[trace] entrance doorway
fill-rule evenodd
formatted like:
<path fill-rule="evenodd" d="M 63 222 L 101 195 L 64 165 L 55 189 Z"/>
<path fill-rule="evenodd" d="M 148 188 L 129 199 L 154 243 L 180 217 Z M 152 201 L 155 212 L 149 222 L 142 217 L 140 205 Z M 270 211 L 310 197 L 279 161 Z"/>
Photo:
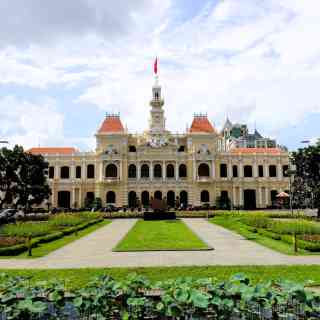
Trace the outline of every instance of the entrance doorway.
<path fill-rule="evenodd" d="M 244 209 L 247 210 L 252 210 L 256 209 L 256 191 L 252 189 L 248 189 L 244 190 Z"/>
<path fill-rule="evenodd" d="M 71 201 L 70 192 L 68 191 L 59 191 L 58 194 L 58 207 L 66 208 L 70 208 Z"/>
<path fill-rule="evenodd" d="M 162 192 L 160 191 L 155 191 L 154 196 L 155 199 L 162 200 Z"/>
<path fill-rule="evenodd" d="M 128 195 L 128 202 L 129 208 L 135 208 L 137 203 L 136 202 L 137 196 L 135 191 L 130 191 Z"/>
<path fill-rule="evenodd" d="M 167 205 L 173 208 L 174 206 L 175 208 L 175 192 L 171 190 L 167 192 Z"/>

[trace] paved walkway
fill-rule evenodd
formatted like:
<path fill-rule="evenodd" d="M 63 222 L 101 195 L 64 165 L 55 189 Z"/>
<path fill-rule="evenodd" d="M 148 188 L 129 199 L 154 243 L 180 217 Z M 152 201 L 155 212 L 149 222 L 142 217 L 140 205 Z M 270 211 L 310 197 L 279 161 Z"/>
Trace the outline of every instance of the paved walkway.
<path fill-rule="evenodd" d="M 0 259 L 0 268 L 68 268 L 101 267 L 122 267 L 155 266 L 230 265 L 268 265 L 291 264 L 320 264 L 320 256 L 288 256 L 277 252 L 245 239 L 239 235 L 232 232 L 221 227 L 210 223 L 203 219 L 183 219 L 186 224 L 206 242 L 216 249 L 212 251 L 142 252 L 131 252 L 127 253 L 117 252 L 112 252 L 112 249 L 132 227 L 136 221 L 135 219 L 119 219 L 72 243 L 51 253 L 45 257 L 34 259 Z"/>

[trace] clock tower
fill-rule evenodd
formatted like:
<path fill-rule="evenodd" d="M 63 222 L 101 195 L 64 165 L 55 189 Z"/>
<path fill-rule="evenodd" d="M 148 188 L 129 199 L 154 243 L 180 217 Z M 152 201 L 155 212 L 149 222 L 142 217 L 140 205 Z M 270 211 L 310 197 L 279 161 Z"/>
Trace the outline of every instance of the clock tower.
<path fill-rule="evenodd" d="M 152 99 L 150 102 L 151 108 L 152 106 L 150 113 L 150 133 L 153 134 L 161 134 L 165 132 L 165 120 L 163 107 L 164 103 L 164 101 L 161 96 L 161 87 L 159 84 L 158 75 L 155 75 L 155 83 L 152 88 Z"/>

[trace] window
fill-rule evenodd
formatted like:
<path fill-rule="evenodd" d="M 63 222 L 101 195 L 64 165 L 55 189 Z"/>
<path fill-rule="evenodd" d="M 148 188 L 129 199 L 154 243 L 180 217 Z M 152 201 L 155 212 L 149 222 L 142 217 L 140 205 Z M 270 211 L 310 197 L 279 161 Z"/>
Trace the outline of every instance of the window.
<path fill-rule="evenodd" d="M 49 168 L 49 179 L 54 179 L 54 168 L 55 167 L 51 166 Z"/>
<path fill-rule="evenodd" d="M 175 176 L 174 170 L 174 166 L 172 164 L 168 164 L 166 170 L 166 174 L 167 178 L 174 178 Z"/>
<path fill-rule="evenodd" d="M 149 178 L 149 166 L 147 164 L 143 164 L 141 167 L 141 178 Z"/>
<path fill-rule="evenodd" d="M 282 168 L 283 173 L 283 177 L 288 177 L 288 176 L 287 172 L 289 167 L 287 166 L 289 165 L 283 165 Z"/>
<path fill-rule="evenodd" d="M 61 166 L 60 173 L 60 178 L 63 179 L 69 179 L 70 177 L 70 170 L 68 166 L 63 166 L 62 168 Z"/>
<path fill-rule="evenodd" d="M 269 177 L 275 177 L 277 176 L 277 172 L 276 165 L 270 165 L 269 168 Z"/>
<path fill-rule="evenodd" d="M 129 152 L 136 152 L 136 147 L 134 145 L 130 145 L 132 146 L 129 146 Z"/>
<path fill-rule="evenodd" d="M 187 177 L 187 168 L 185 164 L 181 164 L 179 167 L 179 176 L 180 178 L 184 178 Z"/>
<path fill-rule="evenodd" d="M 201 196 L 200 194 L 201 202 L 209 202 L 210 200 L 209 192 L 207 190 L 203 190 L 202 192 L 201 190 Z"/>
<path fill-rule="evenodd" d="M 276 197 L 278 193 L 277 190 L 271 190 L 270 192 L 271 198 L 271 202 L 273 206 L 276 202 L 277 198 L 278 197 Z"/>
<path fill-rule="evenodd" d="M 93 164 L 89 164 L 87 167 L 87 178 L 89 179 L 93 179 L 95 176 L 95 169 Z"/>
<path fill-rule="evenodd" d="M 76 169 L 76 179 L 80 179 L 81 177 L 81 166 L 77 166 Z"/>
<path fill-rule="evenodd" d="M 106 203 L 112 203 L 112 204 L 116 203 L 116 196 L 115 192 L 111 191 L 109 191 L 108 193 L 107 191 L 106 199 Z"/>
<path fill-rule="evenodd" d="M 227 165 L 225 164 L 220 164 L 220 177 L 225 178 L 227 177 Z"/>
<path fill-rule="evenodd" d="M 185 152 L 185 147 L 186 146 L 182 145 L 178 148 L 178 152 Z"/>
<path fill-rule="evenodd" d="M 244 168 L 244 177 L 252 177 L 253 175 L 252 170 L 252 166 L 250 165 L 245 165 Z"/>
<path fill-rule="evenodd" d="M 117 166 L 113 164 L 109 164 L 109 166 L 108 164 L 105 170 L 105 177 L 110 178 L 116 178 L 117 176 Z"/>
<path fill-rule="evenodd" d="M 264 177 L 264 174 L 263 165 L 259 165 L 258 168 L 258 173 L 259 177 Z"/>
<path fill-rule="evenodd" d="M 161 178 L 162 176 L 162 168 L 160 164 L 156 164 L 154 167 L 154 177 L 157 178 Z"/>
<path fill-rule="evenodd" d="M 198 176 L 201 177 L 209 177 L 210 175 L 210 170 L 208 164 L 203 163 L 199 165 L 198 170 Z"/>
<path fill-rule="evenodd" d="M 130 164 L 128 170 L 128 178 L 136 178 L 136 166 L 134 164 Z"/>
<path fill-rule="evenodd" d="M 238 177 L 238 169 L 237 165 L 233 165 L 233 177 Z"/>

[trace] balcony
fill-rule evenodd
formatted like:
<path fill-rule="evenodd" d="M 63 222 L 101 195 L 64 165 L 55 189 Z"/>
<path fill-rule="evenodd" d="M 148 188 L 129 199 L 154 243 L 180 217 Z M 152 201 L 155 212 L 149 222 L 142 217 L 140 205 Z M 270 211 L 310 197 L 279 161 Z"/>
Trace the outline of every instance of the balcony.
<path fill-rule="evenodd" d="M 198 176 L 197 178 L 197 182 L 202 183 L 207 183 L 212 182 L 212 177 L 208 176 Z"/>
<path fill-rule="evenodd" d="M 110 184 L 114 184 L 120 182 L 120 178 L 118 177 L 104 177 L 103 182 Z"/>

